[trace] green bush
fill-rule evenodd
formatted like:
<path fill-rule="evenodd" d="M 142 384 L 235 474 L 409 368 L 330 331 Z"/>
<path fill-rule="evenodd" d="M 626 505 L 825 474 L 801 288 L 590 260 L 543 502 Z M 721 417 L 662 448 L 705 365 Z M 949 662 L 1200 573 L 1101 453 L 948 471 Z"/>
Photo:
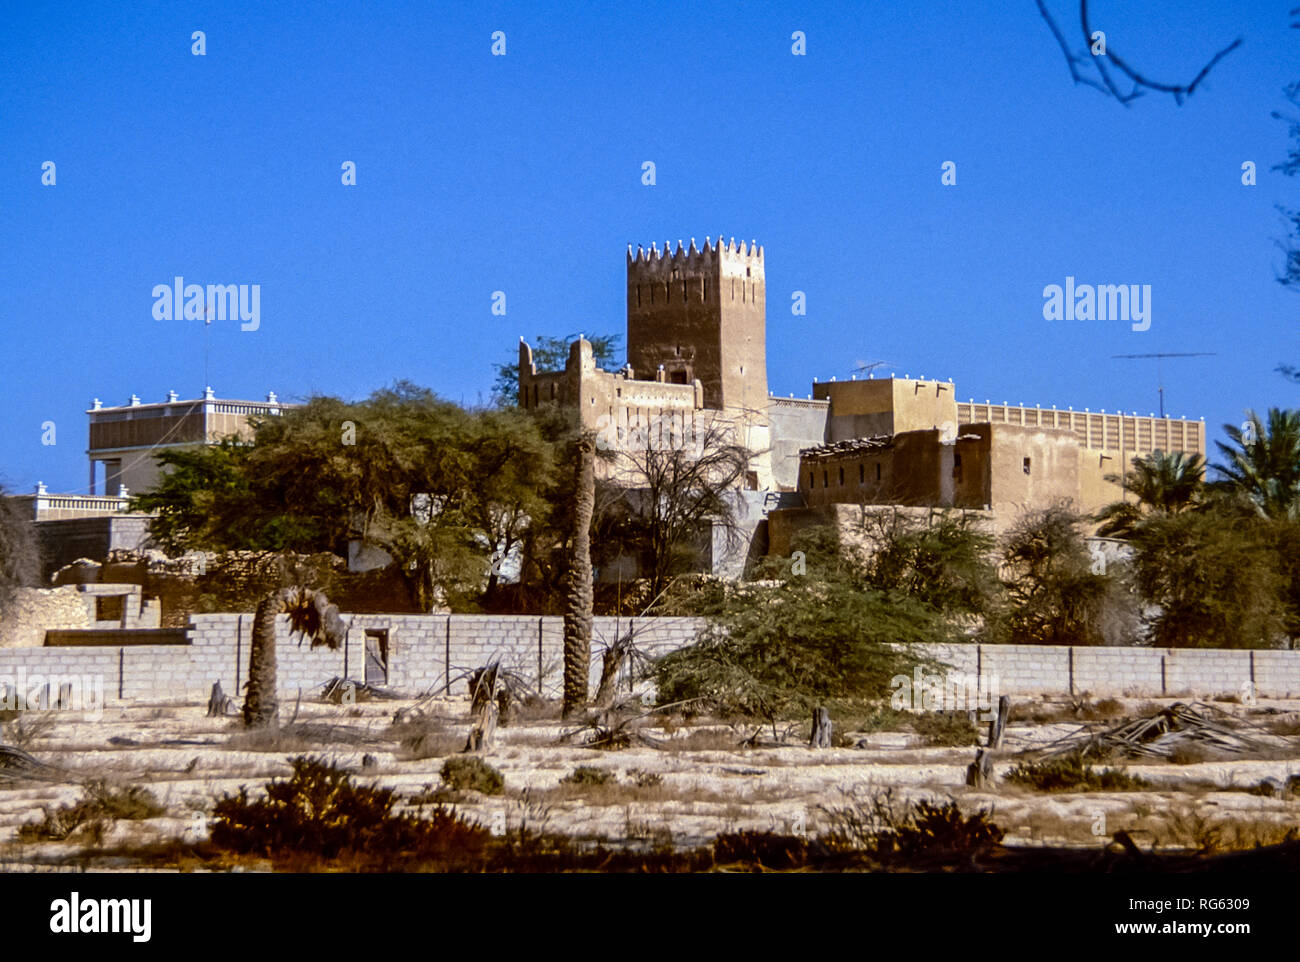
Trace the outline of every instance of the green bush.
<path fill-rule="evenodd" d="M 476 791 L 486 795 L 501 795 L 504 790 L 504 778 L 500 772 L 476 756 L 458 755 L 447 758 L 441 767 L 440 774 L 445 783 L 452 789 L 460 791 Z"/>
<path fill-rule="evenodd" d="M 613 772 L 593 766 L 579 766 L 561 780 L 562 784 L 583 785 L 604 785 L 613 783 L 617 780 Z"/>
<path fill-rule="evenodd" d="M 1126 791 L 1141 790 L 1149 787 L 1149 783 L 1140 777 L 1130 775 L 1121 769 L 1095 769 L 1078 754 L 1071 754 L 1059 758 L 1025 762 L 1017 765 L 1004 776 L 1006 781 L 1046 792 L 1069 791 Z"/>
<path fill-rule="evenodd" d="M 923 737 L 927 746 L 948 746 L 961 747 L 979 745 L 979 735 L 976 727 L 965 712 L 940 712 L 926 711 L 911 717 L 911 725 L 913 730 Z"/>

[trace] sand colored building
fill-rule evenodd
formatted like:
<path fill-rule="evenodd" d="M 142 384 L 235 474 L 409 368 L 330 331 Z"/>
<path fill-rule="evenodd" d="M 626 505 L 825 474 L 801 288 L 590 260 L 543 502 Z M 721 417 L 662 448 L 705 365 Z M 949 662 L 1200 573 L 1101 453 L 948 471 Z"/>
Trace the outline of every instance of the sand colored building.
<path fill-rule="evenodd" d="M 627 249 L 627 366 L 613 373 L 598 369 L 586 340 L 574 342 L 564 371 L 538 372 L 527 343 L 520 343 L 520 404 L 527 409 L 550 403 L 579 408 L 582 423 L 615 448 L 629 438 L 690 436 L 704 424 L 723 424 L 755 453 L 754 468 L 738 495 L 751 494 L 748 558 L 789 540 L 785 534 L 768 543 L 770 529 L 792 530 L 811 523 L 839 523 L 846 505 L 894 505 L 912 508 L 955 508 L 979 511 L 994 530 L 1005 528 L 1023 512 L 1066 500 L 1089 514 L 1127 494 L 1104 477 L 1131 470 L 1133 460 L 1158 450 L 1205 454 L 1203 421 L 958 401 L 954 381 L 890 377 L 814 383 L 808 398 L 777 398 L 767 391 L 765 340 L 765 252 L 761 246 L 706 240 L 704 244 Z M 617 468 L 603 466 L 606 477 L 618 478 Z"/>

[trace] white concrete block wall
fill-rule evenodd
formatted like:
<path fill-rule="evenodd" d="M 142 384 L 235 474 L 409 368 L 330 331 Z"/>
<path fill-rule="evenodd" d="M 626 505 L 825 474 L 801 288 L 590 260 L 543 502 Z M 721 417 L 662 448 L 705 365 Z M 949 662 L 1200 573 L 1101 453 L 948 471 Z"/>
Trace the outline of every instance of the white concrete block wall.
<path fill-rule="evenodd" d="M 364 677 L 364 630 L 375 627 L 389 631 L 389 687 L 412 695 L 442 689 L 451 677 L 453 694 L 467 690 L 463 674 L 495 658 L 533 684 L 537 684 L 540 634 L 541 690 L 549 696 L 559 695 L 563 660 L 563 618 L 556 616 L 395 615 L 345 615 L 351 625 L 346 648 L 334 651 L 301 645 L 288 634 L 287 618 L 277 619 L 278 674 L 282 696 L 293 697 L 300 687 L 306 696 L 335 676 Z M 951 645 L 925 649 L 949 671 L 978 676 L 987 684 L 996 675 L 1000 694 L 1031 693 L 1191 697 L 1243 692 L 1252 678 L 1259 697 L 1300 697 L 1300 651 L 1196 650 L 1030 646 Z M 188 646 L 131 646 L 120 648 L 46 648 L 0 649 L 0 680 L 23 665 L 27 673 L 103 674 L 105 697 L 138 700 L 205 699 L 213 682 L 220 680 L 226 692 L 238 698 L 247 679 L 252 614 L 193 615 Z M 597 618 L 593 622 L 592 686 L 599 680 L 603 647 L 631 629 L 642 652 L 652 656 L 691 643 L 704 623 L 692 618 Z"/>

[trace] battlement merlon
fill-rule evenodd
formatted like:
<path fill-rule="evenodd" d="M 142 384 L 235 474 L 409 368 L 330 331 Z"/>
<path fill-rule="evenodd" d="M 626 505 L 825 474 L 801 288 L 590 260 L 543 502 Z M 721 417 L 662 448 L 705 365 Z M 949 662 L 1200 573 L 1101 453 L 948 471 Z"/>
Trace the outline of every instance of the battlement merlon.
<path fill-rule="evenodd" d="M 706 272 L 710 273 L 729 274 L 743 268 L 749 272 L 746 276 L 764 278 L 764 249 L 754 241 L 737 243 L 734 237 L 725 242 L 721 237 L 716 244 L 707 235 L 704 247 L 697 249 L 695 239 L 691 238 L 687 247 L 679 238 L 675 250 L 667 240 L 661 250 L 655 242 L 647 249 L 639 244 L 633 252 L 632 244 L 628 245 L 627 262 L 630 275 L 652 277 L 677 271 L 692 275 Z"/>
<path fill-rule="evenodd" d="M 533 357 L 531 346 L 529 346 L 521 334 L 519 345 L 519 367 L 521 375 L 525 372 L 532 376 L 536 376 L 537 372 Z"/>

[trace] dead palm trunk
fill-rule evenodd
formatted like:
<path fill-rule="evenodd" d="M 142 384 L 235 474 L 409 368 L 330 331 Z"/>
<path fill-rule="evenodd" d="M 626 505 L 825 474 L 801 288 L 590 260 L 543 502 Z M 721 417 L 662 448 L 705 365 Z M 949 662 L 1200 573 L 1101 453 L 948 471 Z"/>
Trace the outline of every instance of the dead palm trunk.
<path fill-rule="evenodd" d="M 337 606 L 331 604 L 323 592 L 299 587 L 286 587 L 266 595 L 256 609 L 250 653 L 249 678 L 243 712 L 246 727 L 255 728 L 272 726 L 276 723 L 278 710 L 275 628 L 276 616 L 282 613 L 290 615 L 290 631 L 310 638 L 313 648 L 323 645 L 335 650 L 345 642 L 347 627 L 340 616 Z"/>
<path fill-rule="evenodd" d="M 567 718 L 586 707 L 588 696 L 590 654 L 593 617 L 593 581 L 591 557 L 590 533 L 595 501 L 595 481 L 594 476 L 595 448 L 592 436 L 585 434 L 576 439 L 574 465 L 575 485 L 572 544 L 565 586 L 563 715 Z"/>

